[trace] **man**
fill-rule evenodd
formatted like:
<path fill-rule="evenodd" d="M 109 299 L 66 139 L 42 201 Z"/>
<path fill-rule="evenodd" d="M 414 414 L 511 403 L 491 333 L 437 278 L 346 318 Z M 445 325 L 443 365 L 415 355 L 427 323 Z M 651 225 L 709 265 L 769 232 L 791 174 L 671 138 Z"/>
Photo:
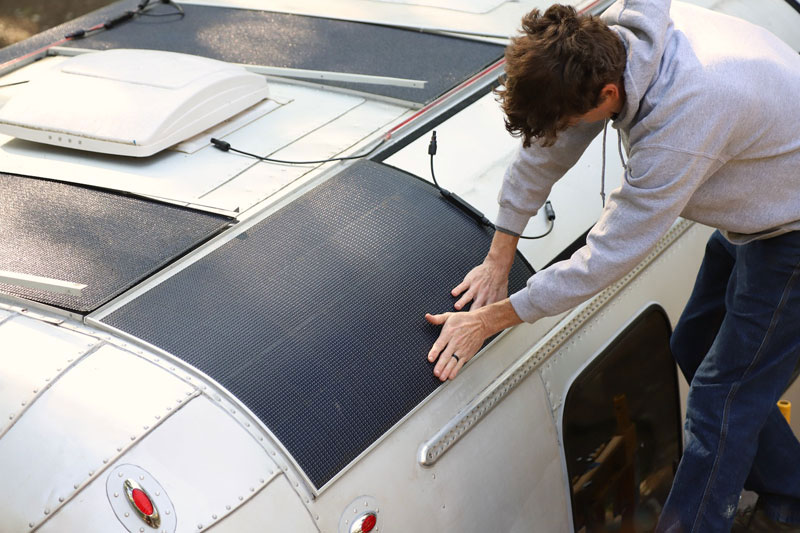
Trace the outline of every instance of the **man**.
<path fill-rule="evenodd" d="M 427 316 L 428 321 L 444 327 L 428 355 L 440 380 L 453 379 L 489 336 L 515 324 L 563 312 L 617 281 L 642 260 L 679 215 L 720 229 L 711 236 L 692 296 L 673 334 L 672 351 L 690 385 L 684 452 L 657 531 L 715 532 L 731 530 L 742 486 L 760 493 L 756 522 L 770 531 L 800 531 L 800 445 L 775 406 L 800 356 L 800 105 L 800 56 L 770 33 L 738 19 L 668 0 L 619 0 L 601 18 L 577 16 L 573 8 L 555 5 L 542 14 L 536 9 L 523 19 L 523 31 L 506 50 L 506 79 L 499 93 L 509 131 L 523 137 L 523 146 L 506 174 L 499 198 L 498 229 L 486 258 L 453 291 L 458 311 L 472 301 L 471 311 Z M 618 131 L 629 157 L 622 186 L 612 193 L 585 246 L 573 256 L 533 275 L 525 288 L 507 298 L 507 279 L 519 234 L 546 199 L 549 189 L 576 161 L 609 119 Z"/>

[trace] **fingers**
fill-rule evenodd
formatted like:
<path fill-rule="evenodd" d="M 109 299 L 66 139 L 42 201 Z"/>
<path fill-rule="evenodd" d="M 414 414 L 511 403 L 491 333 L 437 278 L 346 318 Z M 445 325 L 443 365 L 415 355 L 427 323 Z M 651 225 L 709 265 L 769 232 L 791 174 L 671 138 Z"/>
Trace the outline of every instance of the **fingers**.
<path fill-rule="evenodd" d="M 469 281 L 465 278 L 461 283 L 451 290 L 451 295 L 455 297 L 459 295 L 467 289 L 470 285 L 470 281 Z"/>
<path fill-rule="evenodd" d="M 454 343 L 449 343 L 447 347 L 442 352 L 434 368 L 434 375 L 438 377 L 441 381 L 445 381 L 449 374 L 445 371 L 450 363 L 456 363 L 457 361 L 452 356 L 455 349 Z"/>
<path fill-rule="evenodd" d="M 427 357 L 430 362 L 434 362 L 438 358 L 440 353 L 445 349 L 448 343 L 449 336 L 445 336 L 443 331 L 434 343 Z M 447 320 L 450 314 L 450 313 L 435 315 L 428 313 L 424 316 L 428 322 L 434 325 L 443 325 Z"/>
<path fill-rule="evenodd" d="M 473 299 L 474 291 L 470 288 L 454 305 L 454 309 L 460 310 Z"/>

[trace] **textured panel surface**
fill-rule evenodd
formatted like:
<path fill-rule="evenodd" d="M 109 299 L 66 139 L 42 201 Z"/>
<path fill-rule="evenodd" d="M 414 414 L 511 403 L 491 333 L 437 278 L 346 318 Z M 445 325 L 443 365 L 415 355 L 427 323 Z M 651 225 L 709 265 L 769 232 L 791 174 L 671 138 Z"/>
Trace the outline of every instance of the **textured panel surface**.
<path fill-rule="evenodd" d="M 439 386 L 425 357 L 440 329 L 426 323 L 423 313 L 451 311 L 454 301 L 449 292 L 475 264 L 481 262 L 490 244 L 491 233 L 445 201 L 428 183 L 381 164 L 365 161 L 351 167 L 168 280 L 106 317 L 104 321 L 172 352 L 214 378 L 247 405 L 282 442 L 315 485 L 320 488 Z M 518 259 L 511 276 L 512 291 L 522 287 L 532 271 Z"/>
<path fill-rule="evenodd" d="M 422 103 L 433 99 L 504 55 L 502 46 L 384 26 L 285 14 L 192 5 L 184 5 L 186 17 L 142 17 L 86 39 L 71 42 L 69 46 L 102 50 L 113 48 L 143 48 L 173 51 L 204 56 L 236 63 L 385 76 L 423 80 L 429 82 L 423 90 L 374 85 L 325 82 L 376 94 Z M 173 9 L 169 6 L 158 6 L 158 12 L 169 13 Z"/>
<path fill-rule="evenodd" d="M 132 286 L 137 282 L 224 228 L 228 222 L 228 218 L 150 201 L 67 184 L 0 173 L 0 270 L 45 277 L 87 285 L 80 296 L 72 296 L 0 283 L 0 292 L 13 295 L 82 313 L 95 309 Z"/>

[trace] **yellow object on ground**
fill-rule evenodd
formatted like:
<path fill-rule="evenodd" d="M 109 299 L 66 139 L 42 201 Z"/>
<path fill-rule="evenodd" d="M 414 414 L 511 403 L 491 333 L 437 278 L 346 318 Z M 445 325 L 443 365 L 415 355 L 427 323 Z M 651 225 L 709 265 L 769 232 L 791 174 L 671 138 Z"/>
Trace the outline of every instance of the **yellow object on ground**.
<path fill-rule="evenodd" d="M 787 421 L 787 423 L 791 423 L 791 402 L 786 400 L 778 400 L 777 404 L 781 412 Z"/>

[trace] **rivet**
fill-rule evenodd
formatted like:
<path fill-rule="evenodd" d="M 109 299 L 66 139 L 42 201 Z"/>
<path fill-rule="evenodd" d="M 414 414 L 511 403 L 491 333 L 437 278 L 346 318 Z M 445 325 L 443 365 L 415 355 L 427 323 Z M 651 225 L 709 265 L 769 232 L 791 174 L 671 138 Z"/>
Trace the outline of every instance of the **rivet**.
<path fill-rule="evenodd" d="M 161 495 L 160 491 L 156 491 L 155 494 L 157 497 Z"/>
<path fill-rule="evenodd" d="M 145 531 L 143 527 L 139 529 L 140 533 L 144 533 L 144 531 Z"/>
<path fill-rule="evenodd" d="M 130 515 L 128 512 L 125 512 L 124 515 L 127 519 Z"/>
<path fill-rule="evenodd" d="M 250 427 L 250 423 L 248 421 L 247 423 L 246 421 L 245 425 L 248 429 Z"/>
<path fill-rule="evenodd" d="M 109 461 L 109 459 L 105 458 L 103 461 L 104 464 L 107 464 Z"/>
<path fill-rule="evenodd" d="M 130 438 L 131 441 L 134 441 L 136 438 L 135 434 L 134 436 L 133 434 Z"/>
<path fill-rule="evenodd" d="M 175 369 L 175 367 L 173 366 L 169 368 L 171 369 L 169 370 L 174 371 Z"/>
<path fill-rule="evenodd" d="M 32 528 L 34 527 L 34 523 L 30 522 L 32 523 L 29 523 L 29 527 Z"/>
<path fill-rule="evenodd" d="M 271 453 L 272 456 L 276 456 L 276 452 L 273 450 Z"/>
<path fill-rule="evenodd" d="M 33 389 L 33 393 L 35 394 L 38 393 L 38 389 Z"/>
<path fill-rule="evenodd" d="M 203 528 L 203 525 L 202 524 L 198 524 L 197 529 L 198 527 L 198 531 L 199 530 Z"/>
<path fill-rule="evenodd" d="M 265 483 L 265 480 L 263 479 L 258 480 L 261 482 L 259 483 L 263 483 L 261 484 Z"/>
<path fill-rule="evenodd" d="M 318 520 L 320 519 L 319 515 L 317 515 L 315 516 L 315 520 L 319 521 Z"/>
<path fill-rule="evenodd" d="M 122 478 L 123 477 L 123 473 L 121 471 L 119 474 L 118 472 L 118 477 Z M 118 451 L 120 450 L 118 447 Z"/>
<path fill-rule="evenodd" d="M 63 503 L 64 499 L 64 497 L 62 496 L 58 498 L 59 502 L 62 503 Z"/>
<path fill-rule="evenodd" d="M 166 513 L 164 514 L 169 515 L 171 511 L 169 509 L 164 512 Z"/>
<path fill-rule="evenodd" d="M 229 505 L 224 506 L 226 507 L 226 510 L 231 510 L 231 506 Z"/>
<path fill-rule="evenodd" d="M 172 409 L 172 408 L 168 406 L 166 409 L 167 411 L 171 411 Z"/>
<path fill-rule="evenodd" d="M 73 485 L 74 489 L 78 489 L 79 487 L 79 483 L 78 485 L 77 483 Z"/>
<path fill-rule="evenodd" d="M 61 368 L 57 368 L 57 372 L 60 372 L 62 369 Z"/>
<path fill-rule="evenodd" d="M 140 481 L 143 481 L 144 480 L 144 476 L 142 475 L 139 476 Z"/>
<path fill-rule="evenodd" d="M 241 501 L 243 501 L 244 497 L 243 499 L 243 496 L 239 496 L 238 499 Z"/>
<path fill-rule="evenodd" d="M 26 402 L 24 401 L 20 403 L 22 404 L 20 405 L 25 406 L 26 404 Z"/>
<path fill-rule="evenodd" d="M 115 492 L 113 495 L 116 499 L 119 495 L 119 494 Z"/>
<path fill-rule="evenodd" d="M 93 471 L 89 471 L 88 475 L 91 477 L 92 476 L 94 472 Z"/>
<path fill-rule="evenodd" d="M 143 428 L 144 430 L 148 430 L 150 428 L 148 427 L 150 426 L 147 425 L 143 426 Z"/>
<path fill-rule="evenodd" d="M 13 419 L 14 415 L 12 414 L 10 415 L 9 416 L 9 420 Z"/>
<path fill-rule="evenodd" d="M 121 452 L 122 451 L 122 447 L 117 447 L 117 452 Z M 120 477 L 122 477 L 122 474 L 120 474 Z"/>
<path fill-rule="evenodd" d="M 50 511 L 49 509 L 45 509 L 44 512 L 45 515 L 49 515 Z"/>
<path fill-rule="evenodd" d="M 212 519 L 216 520 L 217 519 L 217 515 L 215 514 L 213 514 L 212 517 Z"/>

